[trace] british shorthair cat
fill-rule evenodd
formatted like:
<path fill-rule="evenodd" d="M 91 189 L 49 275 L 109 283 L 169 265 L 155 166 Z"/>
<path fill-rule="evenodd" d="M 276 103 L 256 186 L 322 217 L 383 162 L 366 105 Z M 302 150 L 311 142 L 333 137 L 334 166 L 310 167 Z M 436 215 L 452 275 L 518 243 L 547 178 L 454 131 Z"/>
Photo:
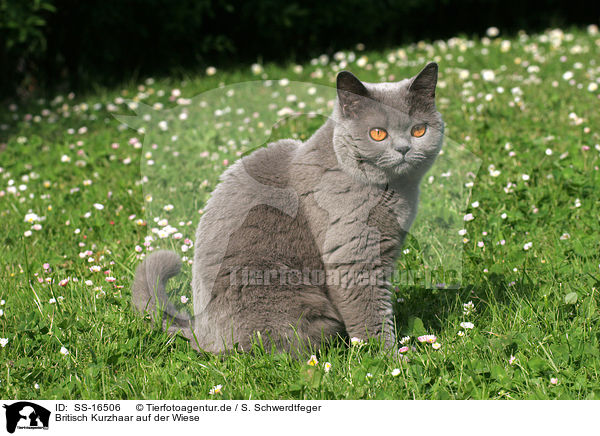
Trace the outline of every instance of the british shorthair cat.
<path fill-rule="evenodd" d="M 175 252 L 161 251 L 150 254 L 138 268 L 133 286 L 133 303 L 137 309 L 154 311 L 157 304 L 164 313 L 169 331 L 181 331 L 197 349 L 218 353 L 232 349 L 249 350 L 253 341 L 259 337 L 264 346 L 294 351 L 307 346 L 315 348 L 335 337 L 356 338 L 380 337 L 387 346 L 394 346 L 395 340 L 389 273 L 394 269 L 405 237 L 417 213 L 420 182 L 441 149 L 444 125 L 435 105 L 438 66 L 431 62 L 413 78 L 393 83 L 365 83 L 344 70 L 337 75 L 337 99 L 332 115 L 307 141 L 279 140 L 241 159 L 226 170 L 207 204 L 197 229 L 193 265 L 192 294 L 194 301 L 194 316 L 179 313 L 168 301 L 165 289 L 166 281 L 180 271 L 180 257 Z"/>

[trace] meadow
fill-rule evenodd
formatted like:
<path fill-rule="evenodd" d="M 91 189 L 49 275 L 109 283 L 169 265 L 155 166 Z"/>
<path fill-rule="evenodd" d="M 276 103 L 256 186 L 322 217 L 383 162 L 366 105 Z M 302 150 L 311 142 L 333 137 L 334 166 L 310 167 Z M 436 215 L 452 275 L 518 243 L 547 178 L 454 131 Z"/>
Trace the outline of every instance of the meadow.
<path fill-rule="evenodd" d="M 222 71 L 214 67 L 184 77 L 138 79 L 117 89 L 99 87 L 81 96 L 72 93 L 3 104 L 0 115 L 0 395 L 4 399 L 594 399 L 600 398 L 600 240 L 600 34 L 596 25 L 585 28 L 554 29 L 538 34 L 504 35 L 493 27 L 481 38 L 454 37 L 446 41 L 422 42 L 375 53 L 360 46 L 299 65 L 256 64 Z M 374 340 L 324 348 L 301 360 L 257 346 L 250 354 L 234 353 L 224 358 L 194 351 L 186 339 L 164 333 L 158 324 L 132 310 L 130 287 L 136 267 L 147 252 L 165 247 L 178 251 L 189 266 L 171 285 L 176 303 L 184 310 L 191 310 L 190 273 L 196 224 L 220 174 L 237 159 L 268 141 L 288 137 L 306 139 L 319 127 L 332 108 L 336 72 L 347 69 L 366 82 L 392 81 L 414 76 L 430 60 L 440 65 L 437 104 L 446 124 L 444 154 L 423 183 L 422 209 L 398 263 L 398 271 L 416 271 L 432 280 L 399 280 L 393 283 L 400 352 L 393 355 Z M 433 273 L 449 265 L 460 274 L 453 284 Z"/>

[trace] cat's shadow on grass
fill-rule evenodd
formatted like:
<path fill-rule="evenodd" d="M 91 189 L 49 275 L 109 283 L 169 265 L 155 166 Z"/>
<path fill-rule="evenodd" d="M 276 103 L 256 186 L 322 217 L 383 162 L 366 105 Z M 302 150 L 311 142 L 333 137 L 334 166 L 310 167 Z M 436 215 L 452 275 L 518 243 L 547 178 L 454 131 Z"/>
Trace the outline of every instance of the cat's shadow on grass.
<path fill-rule="evenodd" d="M 434 334 L 443 330 L 448 324 L 448 320 L 466 321 L 470 320 L 475 316 L 480 316 L 492 307 L 494 311 L 502 310 L 502 306 L 507 306 L 516 299 L 520 300 L 531 294 L 535 284 L 525 277 L 519 281 L 510 281 L 503 274 L 492 273 L 476 283 L 463 283 L 460 287 L 453 289 L 434 289 L 417 286 L 404 286 L 397 288 L 393 295 L 394 312 L 398 339 L 402 336 L 427 333 Z M 471 301 L 474 303 L 476 315 L 465 315 L 464 304 Z M 421 321 L 426 332 L 416 332 L 411 330 L 417 317 Z M 459 330 L 461 326 L 457 324 L 455 329 Z"/>

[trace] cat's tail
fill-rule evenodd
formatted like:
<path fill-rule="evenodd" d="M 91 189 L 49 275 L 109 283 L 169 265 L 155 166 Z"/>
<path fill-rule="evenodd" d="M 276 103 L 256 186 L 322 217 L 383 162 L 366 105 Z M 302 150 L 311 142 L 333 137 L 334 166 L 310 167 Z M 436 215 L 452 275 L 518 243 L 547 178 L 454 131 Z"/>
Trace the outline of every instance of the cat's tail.
<path fill-rule="evenodd" d="M 168 279 L 178 274 L 181 268 L 181 259 L 175 252 L 162 250 L 150 254 L 137 268 L 132 289 L 132 302 L 136 309 L 142 313 L 148 311 L 155 318 L 162 319 L 163 328 L 170 333 L 175 333 L 179 331 L 194 344 L 192 326 L 192 317 L 186 313 L 178 310 L 168 299 L 165 289 Z"/>

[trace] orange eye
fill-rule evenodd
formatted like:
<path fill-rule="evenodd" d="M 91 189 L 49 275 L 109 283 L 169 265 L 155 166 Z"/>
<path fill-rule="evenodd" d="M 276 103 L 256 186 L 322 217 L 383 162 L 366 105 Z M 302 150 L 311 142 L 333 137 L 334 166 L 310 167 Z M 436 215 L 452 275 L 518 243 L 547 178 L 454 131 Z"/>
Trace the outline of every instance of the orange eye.
<path fill-rule="evenodd" d="M 426 126 L 423 124 L 421 125 L 417 125 L 412 127 L 411 131 L 411 135 L 415 137 L 421 137 L 425 134 L 426 130 Z"/>
<path fill-rule="evenodd" d="M 384 140 L 387 136 L 387 131 L 381 128 L 372 128 L 369 133 L 372 139 L 376 141 L 380 141 Z"/>

